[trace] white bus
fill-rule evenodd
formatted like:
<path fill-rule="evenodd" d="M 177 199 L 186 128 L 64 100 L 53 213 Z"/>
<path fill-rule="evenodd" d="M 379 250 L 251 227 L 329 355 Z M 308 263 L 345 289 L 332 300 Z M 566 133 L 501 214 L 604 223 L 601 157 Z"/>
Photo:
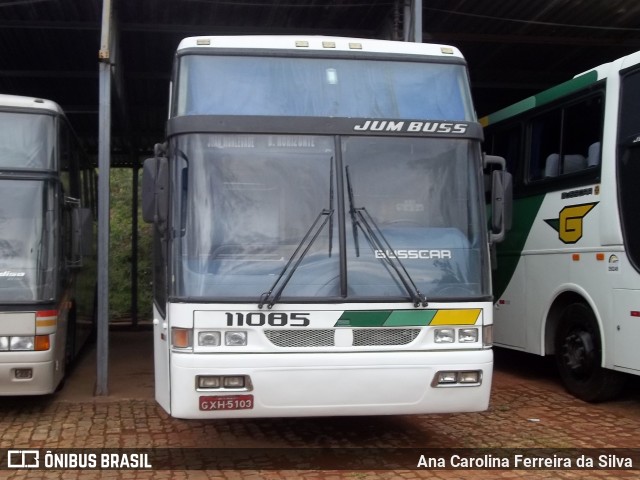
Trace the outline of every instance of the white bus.
<path fill-rule="evenodd" d="M 640 57 L 639 52 L 585 72 L 562 84 L 481 119 L 485 127 L 486 151 L 504 156 L 514 179 L 514 209 L 513 228 L 498 249 L 499 267 L 494 277 L 495 311 L 494 341 L 497 345 L 541 355 L 554 355 L 564 384 L 569 392 L 586 401 L 601 401 L 615 396 L 624 384 L 625 373 L 640 374 L 640 358 L 636 341 L 640 336 L 640 206 L 637 182 L 640 177 Z"/>
<path fill-rule="evenodd" d="M 143 217 L 154 222 L 154 314 L 155 398 L 175 418 L 202 418 L 367 415 L 475 411 L 487 409 L 492 378 L 490 265 L 482 179 L 481 128 L 474 115 L 465 61 L 455 48 L 436 45 L 328 37 L 191 37 L 180 42 L 175 59 L 166 145 L 157 147 L 156 157 L 145 162 L 143 181 Z"/>
<path fill-rule="evenodd" d="M 0 94 L 0 395 L 32 395 L 53 393 L 61 384 L 66 369 L 92 331 L 95 296 L 95 171 L 87 160 L 62 110 L 55 102 L 34 98 Z"/>

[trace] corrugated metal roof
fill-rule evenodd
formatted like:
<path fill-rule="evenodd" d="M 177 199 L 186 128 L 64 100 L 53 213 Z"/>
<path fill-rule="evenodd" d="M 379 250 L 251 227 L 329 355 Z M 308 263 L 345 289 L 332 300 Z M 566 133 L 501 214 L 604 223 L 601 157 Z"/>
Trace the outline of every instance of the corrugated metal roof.
<path fill-rule="evenodd" d="M 586 69 L 640 49 L 640 3 L 635 0 L 530 0 L 526 2 L 519 0 L 423 0 L 423 40 L 455 45 L 461 49 L 468 61 L 478 114 L 486 114 L 565 80 Z M 121 55 L 116 67 L 122 75 L 131 131 L 124 131 L 121 119 L 113 113 L 113 153 L 125 152 L 131 138 L 142 152 L 149 152 L 155 142 L 162 141 L 167 105 L 169 75 L 175 48 L 183 37 L 195 35 L 248 34 L 318 34 L 400 39 L 404 0 L 375 1 L 370 0 L 115 0 Z M 62 106 L 91 151 L 97 152 L 98 66 L 102 5 L 101 0 L 0 0 L 0 93 L 36 96 L 53 100 Z"/>

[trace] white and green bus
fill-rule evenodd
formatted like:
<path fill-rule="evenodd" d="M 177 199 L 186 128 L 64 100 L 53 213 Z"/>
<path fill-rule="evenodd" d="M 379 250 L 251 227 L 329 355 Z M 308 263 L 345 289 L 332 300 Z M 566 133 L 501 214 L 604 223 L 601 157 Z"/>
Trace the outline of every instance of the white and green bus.
<path fill-rule="evenodd" d="M 487 232 L 482 172 L 484 163 L 501 161 L 481 155 L 482 130 L 472 107 L 466 63 L 457 49 L 446 46 L 345 38 L 269 36 L 187 38 L 180 43 L 175 59 L 166 143 L 145 163 L 143 179 L 143 217 L 154 224 L 154 342 L 156 399 L 167 412 L 178 418 L 201 418 L 369 415 L 475 411 L 487 409 L 492 377 L 492 308 L 488 239 L 501 237 L 501 222 Z M 500 218 L 502 194 L 497 194 L 494 213 Z"/>
<path fill-rule="evenodd" d="M 554 355 L 564 384 L 570 393 L 587 401 L 601 401 L 615 396 L 623 385 L 627 373 L 640 374 L 640 356 L 636 352 L 640 335 L 640 194 L 637 183 L 640 178 L 640 56 L 640 51 L 585 72 L 564 83 L 481 119 L 485 128 L 485 151 L 504 156 L 514 179 L 514 205 L 513 228 L 498 249 L 498 271 L 494 274 L 495 314 L 494 340 L 497 345 L 540 355 Z"/>
<path fill-rule="evenodd" d="M 94 329 L 94 315 L 96 276 L 96 209 L 95 168 L 84 153 L 62 109 L 52 101 L 24 96 L 0 95 L 0 395 L 40 395 L 52 393 L 62 384 L 66 370 Z"/>

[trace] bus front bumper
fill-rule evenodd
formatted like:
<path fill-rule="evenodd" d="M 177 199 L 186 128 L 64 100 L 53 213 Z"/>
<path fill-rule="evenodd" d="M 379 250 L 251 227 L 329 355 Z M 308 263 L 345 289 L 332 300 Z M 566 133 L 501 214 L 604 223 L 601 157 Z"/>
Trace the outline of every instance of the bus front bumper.
<path fill-rule="evenodd" d="M 421 414 L 483 411 L 488 408 L 493 368 L 493 351 L 477 350 L 436 352 L 316 353 L 257 354 L 225 354 L 215 355 L 172 352 L 170 365 L 170 415 L 179 418 L 303 417 L 309 416 Z M 246 378 L 246 385 L 242 388 L 198 388 L 199 377 L 215 380 Z M 455 382 L 456 374 L 478 372 L 478 382 L 472 383 Z M 444 372 L 445 382 L 437 385 L 438 372 Z"/>
<path fill-rule="evenodd" d="M 37 395 L 43 395 L 53 393 L 57 386 L 57 381 L 59 378 L 59 373 L 56 368 L 55 361 L 51 360 L 45 361 L 16 361 L 16 352 L 4 352 L 0 354 L 0 396 Z M 34 353 L 26 352 L 17 354 L 22 356 Z M 34 354 L 38 355 L 39 351 Z"/>

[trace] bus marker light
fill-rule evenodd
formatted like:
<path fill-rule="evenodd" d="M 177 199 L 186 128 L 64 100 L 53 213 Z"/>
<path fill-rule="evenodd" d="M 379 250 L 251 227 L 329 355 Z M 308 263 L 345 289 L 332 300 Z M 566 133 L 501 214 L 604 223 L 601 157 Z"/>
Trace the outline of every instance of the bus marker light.
<path fill-rule="evenodd" d="M 33 372 L 31 368 L 16 368 L 14 371 L 14 377 L 17 379 L 31 379 L 33 376 Z"/>
<path fill-rule="evenodd" d="M 435 382 L 437 385 L 448 384 L 453 384 L 457 383 L 457 379 L 458 377 L 457 372 L 453 371 L 441 371 L 436 374 Z"/>
<path fill-rule="evenodd" d="M 482 327 L 482 330 L 483 346 L 487 347 L 491 347 L 493 344 L 493 325 L 486 325 Z"/>
<path fill-rule="evenodd" d="M 439 328 L 434 330 L 434 339 L 435 343 L 453 343 L 455 340 L 455 330 L 450 328 L 444 329 Z"/>
<path fill-rule="evenodd" d="M 176 348 L 191 348 L 193 342 L 192 337 L 192 333 L 191 329 L 187 329 L 174 327 L 171 330 L 171 334 L 172 346 Z"/>
<path fill-rule="evenodd" d="M 197 376 L 197 387 L 201 389 L 216 389 L 221 387 L 221 378 L 218 376 Z"/>
<path fill-rule="evenodd" d="M 480 371 L 465 371 L 459 373 L 458 380 L 459 384 L 476 384 L 480 383 Z"/>
<path fill-rule="evenodd" d="M 580 254 L 576 253 L 575 253 L 573 254 L 572 255 L 572 260 L 575 261 L 580 261 Z"/>
<path fill-rule="evenodd" d="M 630 313 L 631 317 L 640 317 L 640 311 L 631 311 Z"/>
<path fill-rule="evenodd" d="M 37 351 L 45 351 L 50 349 L 50 339 L 49 335 L 37 335 L 36 337 L 35 335 L 34 350 Z"/>
<path fill-rule="evenodd" d="M 224 388 L 245 388 L 245 376 L 224 376 L 223 379 L 223 384 Z"/>
<path fill-rule="evenodd" d="M 247 346 L 247 333 L 243 331 L 230 331 L 225 333 L 225 346 Z"/>
<path fill-rule="evenodd" d="M 605 256 L 604 253 L 596 253 L 596 257 L 597 261 L 603 261 L 605 260 Z"/>

